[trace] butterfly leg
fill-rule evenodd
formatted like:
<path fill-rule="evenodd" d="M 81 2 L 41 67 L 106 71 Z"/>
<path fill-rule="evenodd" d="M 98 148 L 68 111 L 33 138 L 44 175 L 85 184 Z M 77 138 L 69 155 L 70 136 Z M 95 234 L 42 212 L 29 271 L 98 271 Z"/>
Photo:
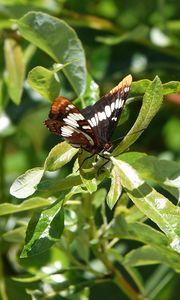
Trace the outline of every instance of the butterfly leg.
<path fill-rule="evenodd" d="M 110 158 L 102 155 L 100 154 L 98 154 L 100 157 L 106 160 L 105 163 L 102 164 L 99 168 L 97 174 L 98 172 L 98 176 L 100 171 L 100 170 L 104 168 L 104 166 L 110 162 Z"/>
<path fill-rule="evenodd" d="M 85 158 L 80 165 L 77 171 L 79 171 L 82 167 L 85 161 L 88 159 L 92 158 L 95 154 L 93 152 L 93 154 Z"/>

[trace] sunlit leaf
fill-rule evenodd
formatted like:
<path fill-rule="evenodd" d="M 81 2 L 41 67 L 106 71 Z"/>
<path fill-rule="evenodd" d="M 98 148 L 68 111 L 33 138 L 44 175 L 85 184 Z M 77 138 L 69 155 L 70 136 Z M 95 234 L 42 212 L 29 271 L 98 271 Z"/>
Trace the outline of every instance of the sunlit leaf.
<path fill-rule="evenodd" d="M 83 152 L 79 154 L 78 158 L 80 175 L 82 182 L 86 187 L 89 192 L 92 193 L 96 191 L 97 189 L 97 181 L 94 175 L 95 174 L 95 170 L 92 164 L 95 158 L 85 151 L 83 151 Z"/>
<path fill-rule="evenodd" d="M 132 86 L 130 92 L 133 95 L 140 95 L 144 94 L 146 90 L 151 82 L 151 81 L 147 79 L 143 79 L 141 80 L 132 82 Z"/>
<path fill-rule="evenodd" d="M 73 62 L 69 65 L 63 69 L 63 71 L 77 95 L 81 95 L 84 93 L 86 84 L 86 71 L 84 50 L 83 49 L 80 41 L 77 36 L 75 31 L 65 22 L 59 19 L 44 13 L 40 12 L 29 12 L 20 19 L 18 20 L 18 24 L 21 35 L 26 39 L 31 42 L 51 56 L 54 60 L 58 63 L 64 64 L 68 62 Z"/>
<path fill-rule="evenodd" d="M 69 162 L 73 157 L 79 150 L 79 149 L 74 148 L 69 144 L 65 142 L 63 142 L 58 144 L 50 151 L 50 152 L 45 162 L 45 170 L 48 171 L 54 171 L 60 168 Z"/>
<path fill-rule="evenodd" d="M 129 252 L 124 258 L 123 262 L 127 265 L 130 266 L 142 266 L 152 264 L 160 264 L 158 263 L 169 265 L 169 267 L 173 268 L 176 272 L 180 273 L 180 255 L 170 249 L 163 247 L 159 247 L 155 246 L 145 245 Z"/>
<path fill-rule="evenodd" d="M 123 187 L 127 190 L 127 194 L 137 207 L 149 218 L 157 224 L 162 231 L 166 234 L 170 241 L 170 246 L 176 251 L 180 253 L 180 222 L 179 220 L 180 208 L 173 205 L 166 197 L 159 193 L 140 178 L 138 174 L 134 168 L 128 164 L 122 161 L 116 159 L 112 157 L 113 164 L 118 167 L 120 174 Z"/>
<path fill-rule="evenodd" d="M 29 72 L 28 77 L 28 82 L 32 88 L 42 96 L 45 98 L 46 98 L 51 101 L 57 96 L 59 95 L 60 88 L 60 84 L 57 79 L 57 77 L 54 72 L 47 69 L 43 67 L 39 66 L 34 68 Z"/>
<path fill-rule="evenodd" d="M 137 170 L 141 177 L 145 180 L 154 181 L 154 182 L 162 187 L 170 193 L 179 201 L 180 199 L 180 168 L 179 164 L 172 161 L 166 160 L 162 160 L 155 158 L 157 157 L 149 156 L 145 155 L 134 161 L 128 161 L 128 156 L 132 156 L 131 152 L 128 153 L 125 153 L 119 156 L 118 158 L 122 160 L 132 164 L 133 167 Z"/>
<path fill-rule="evenodd" d="M 120 196 L 122 191 L 121 180 L 119 173 L 119 171 L 117 167 L 115 165 L 112 170 L 110 175 L 111 177 L 111 186 L 109 191 L 107 195 L 107 203 L 110 209 L 112 209 L 118 200 Z"/>
<path fill-rule="evenodd" d="M 122 160 L 130 164 L 134 164 L 135 162 L 140 160 L 142 158 L 147 156 L 147 154 L 142 152 L 125 152 L 118 156 L 118 159 Z"/>
<path fill-rule="evenodd" d="M 127 222 L 125 218 L 123 216 L 119 215 L 113 220 L 111 226 L 106 234 L 112 238 L 119 237 L 117 238 L 123 239 L 127 239 L 139 241 L 150 245 L 156 245 L 168 247 L 168 240 L 165 235 L 153 228 L 148 225 L 138 222 Z"/>
<path fill-rule="evenodd" d="M 131 92 L 129 92 L 133 95 L 140 95 L 144 94 L 148 86 L 151 82 L 150 80 L 146 79 L 141 79 L 143 80 L 136 81 L 132 83 Z M 175 93 L 179 93 L 180 91 L 180 82 L 178 81 L 172 81 L 162 84 L 163 91 L 163 95 L 173 94 Z"/>
<path fill-rule="evenodd" d="M 97 189 L 97 182 L 95 178 L 91 179 L 86 179 L 85 177 L 81 176 L 82 181 L 83 183 L 86 187 L 90 194 L 91 193 L 92 193 L 96 191 Z"/>
<path fill-rule="evenodd" d="M 143 103 L 136 121 L 133 126 L 127 134 L 123 140 L 118 147 L 117 146 L 113 152 L 113 155 L 116 155 L 122 152 L 127 149 L 131 144 L 135 142 L 149 124 L 160 108 L 163 100 L 162 87 L 161 82 L 158 76 L 156 76 L 154 80 L 149 85 L 147 89 L 143 98 Z"/>
<path fill-rule="evenodd" d="M 0 205 L 0 216 L 14 213 L 16 213 L 37 208 L 41 208 L 46 206 L 50 204 L 51 204 L 52 201 L 51 200 L 40 197 L 35 197 L 28 199 L 24 201 L 20 204 L 5 203 L 1 204 Z"/>
<path fill-rule="evenodd" d="M 17 198 L 25 198 L 31 195 L 36 191 L 36 187 L 40 181 L 44 173 L 44 168 L 36 167 L 38 168 L 34 168 L 27 171 L 23 174 L 18 177 L 13 183 L 10 188 L 10 194 L 16 197 Z"/>
<path fill-rule="evenodd" d="M 164 83 L 163 86 L 163 94 L 166 95 L 175 93 L 179 93 L 180 91 L 180 82 L 178 81 L 169 81 L 171 82 Z"/>
<path fill-rule="evenodd" d="M 170 161 L 157 159 L 156 157 L 150 156 L 145 156 L 134 162 L 133 166 L 139 173 L 143 179 L 147 179 L 156 181 L 158 183 L 162 183 L 169 186 L 179 188 L 180 186 L 180 164 L 177 162 Z"/>
<path fill-rule="evenodd" d="M 63 231 L 64 227 L 64 215 L 62 207 L 62 201 L 58 200 L 48 208 L 39 213 L 36 213 L 31 219 L 28 226 L 26 236 L 26 243 L 21 254 L 21 257 L 26 257 L 36 255 L 49 249 L 54 243 L 58 241 Z"/>
<path fill-rule="evenodd" d="M 7 82 L 8 90 L 10 97 L 13 101 L 15 104 L 19 104 L 21 99 L 23 88 L 24 79 L 25 73 L 25 67 L 23 54 L 21 48 L 14 39 L 6 39 L 5 42 L 4 50 L 5 54 L 6 70 L 6 78 Z"/>

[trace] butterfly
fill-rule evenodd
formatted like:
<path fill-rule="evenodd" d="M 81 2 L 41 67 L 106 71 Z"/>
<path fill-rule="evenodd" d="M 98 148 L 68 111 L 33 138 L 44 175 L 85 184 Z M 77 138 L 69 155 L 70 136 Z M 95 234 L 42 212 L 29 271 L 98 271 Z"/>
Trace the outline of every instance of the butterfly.
<path fill-rule="evenodd" d="M 132 81 L 132 76 L 128 75 L 115 87 L 93 105 L 80 110 L 69 100 L 61 95 L 57 97 L 52 104 L 49 115 L 49 119 L 45 121 L 45 124 L 51 132 L 63 138 L 74 147 L 83 149 L 93 154 L 98 154 L 111 149 L 112 145 L 110 141 L 118 122 L 130 89 Z"/>

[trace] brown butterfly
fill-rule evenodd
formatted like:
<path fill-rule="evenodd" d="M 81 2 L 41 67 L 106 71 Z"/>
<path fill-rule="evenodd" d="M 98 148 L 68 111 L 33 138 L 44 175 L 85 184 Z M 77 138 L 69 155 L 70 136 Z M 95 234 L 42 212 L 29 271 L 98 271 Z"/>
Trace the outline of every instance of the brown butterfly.
<path fill-rule="evenodd" d="M 93 105 L 80 110 L 69 100 L 61 96 L 57 97 L 52 104 L 49 115 L 49 119 L 44 122 L 49 129 L 49 130 L 57 135 L 62 137 L 75 148 L 81 148 L 93 154 L 103 153 L 105 151 L 110 149 L 112 145 L 111 146 L 110 140 L 116 127 L 129 92 L 132 81 L 132 76 L 128 74 L 120 83 Z"/>

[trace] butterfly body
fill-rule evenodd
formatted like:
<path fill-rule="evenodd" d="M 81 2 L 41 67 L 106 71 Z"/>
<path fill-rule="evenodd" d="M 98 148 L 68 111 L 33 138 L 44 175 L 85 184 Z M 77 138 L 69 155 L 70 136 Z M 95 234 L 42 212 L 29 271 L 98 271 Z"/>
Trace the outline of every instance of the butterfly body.
<path fill-rule="evenodd" d="M 127 75 L 119 84 L 92 106 L 89 106 L 81 110 L 80 110 L 69 100 L 61 96 L 57 97 L 52 104 L 49 115 L 49 119 L 44 122 L 49 129 L 49 130 L 55 134 L 62 137 L 75 148 L 81 148 L 93 154 L 104 153 L 102 152 L 110 150 L 111 146 L 110 139 L 117 125 L 122 110 L 126 101 L 132 80 L 131 75 Z"/>

